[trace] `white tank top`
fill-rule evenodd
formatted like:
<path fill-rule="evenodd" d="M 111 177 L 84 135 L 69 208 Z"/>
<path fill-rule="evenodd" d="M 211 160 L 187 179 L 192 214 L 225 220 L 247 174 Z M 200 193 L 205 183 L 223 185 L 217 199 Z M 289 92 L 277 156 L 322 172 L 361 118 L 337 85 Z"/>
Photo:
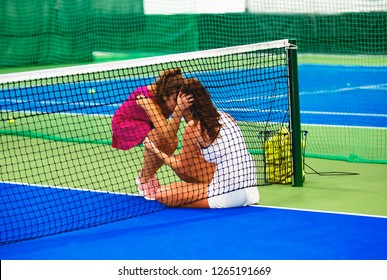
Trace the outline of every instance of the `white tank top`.
<path fill-rule="evenodd" d="M 206 148 L 200 148 L 205 160 L 216 164 L 216 168 L 213 179 L 209 186 L 209 197 L 240 189 L 245 189 L 250 197 L 248 200 L 253 203 L 257 202 L 258 196 L 256 169 L 255 164 L 247 148 L 241 129 L 226 113 L 220 112 L 221 116 L 220 122 L 222 125 L 218 136 L 212 144 Z"/>

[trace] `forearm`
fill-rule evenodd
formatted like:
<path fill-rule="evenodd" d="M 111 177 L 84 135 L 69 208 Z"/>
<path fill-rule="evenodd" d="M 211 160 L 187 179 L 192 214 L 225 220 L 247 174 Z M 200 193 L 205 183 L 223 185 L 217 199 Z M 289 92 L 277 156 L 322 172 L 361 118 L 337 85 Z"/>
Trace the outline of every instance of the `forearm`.
<path fill-rule="evenodd" d="M 166 131 L 167 129 L 167 135 L 171 137 L 176 137 L 181 121 L 182 117 L 185 112 L 187 116 L 187 109 L 188 111 L 191 105 L 192 105 L 193 99 L 192 95 L 188 95 L 181 93 L 179 93 L 177 100 L 177 105 L 176 105 L 173 113 L 171 119 L 170 118 Z"/>
<path fill-rule="evenodd" d="M 158 158 L 173 169 L 177 168 L 179 165 L 179 161 L 176 157 L 172 155 L 170 156 L 160 150 L 152 143 L 151 144 L 151 148 L 152 146 L 153 151 Z"/>
<path fill-rule="evenodd" d="M 178 131 L 180 126 L 181 121 L 183 114 L 183 110 L 181 110 L 177 105 L 165 129 L 164 134 L 169 136 L 171 138 L 176 137 Z"/>

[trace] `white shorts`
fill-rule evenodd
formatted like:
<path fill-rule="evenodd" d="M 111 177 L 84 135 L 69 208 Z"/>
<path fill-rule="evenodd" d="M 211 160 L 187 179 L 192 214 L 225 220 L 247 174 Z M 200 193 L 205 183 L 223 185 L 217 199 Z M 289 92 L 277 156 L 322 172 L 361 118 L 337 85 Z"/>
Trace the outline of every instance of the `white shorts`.
<path fill-rule="evenodd" d="M 257 187 L 249 187 L 251 188 L 240 189 L 226 193 L 218 195 L 213 196 L 208 198 L 208 203 L 210 208 L 228 208 L 246 206 L 254 204 L 259 202 L 259 193 Z"/>

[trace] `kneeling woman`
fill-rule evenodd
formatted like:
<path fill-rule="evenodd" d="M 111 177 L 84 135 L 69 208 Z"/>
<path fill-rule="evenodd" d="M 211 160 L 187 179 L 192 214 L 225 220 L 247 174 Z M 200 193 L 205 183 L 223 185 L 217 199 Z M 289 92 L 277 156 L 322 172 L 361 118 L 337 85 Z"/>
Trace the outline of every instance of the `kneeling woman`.
<path fill-rule="evenodd" d="M 259 195 L 257 186 L 256 169 L 253 159 L 247 149 L 245 141 L 240 128 L 232 117 L 226 113 L 217 110 L 211 100 L 209 93 L 197 79 L 189 79 L 184 86 L 182 92 L 193 97 L 193 102 L 190 108 L 185 112 L 184 116 L 187 122 L 183 135 L 183 144 L 182 149 L 178 155 L 168 155 L 160 150 L 146 137 L 144 144 L 147 150 L 153 153 L 166 164 L 172 168 L 182 181 L 172 183 L 166 186 L 162 186 L 156 190 L 156 198 L 159 202 L 172 207 L 224 208 L 244 206 L 259 203 Z"/>

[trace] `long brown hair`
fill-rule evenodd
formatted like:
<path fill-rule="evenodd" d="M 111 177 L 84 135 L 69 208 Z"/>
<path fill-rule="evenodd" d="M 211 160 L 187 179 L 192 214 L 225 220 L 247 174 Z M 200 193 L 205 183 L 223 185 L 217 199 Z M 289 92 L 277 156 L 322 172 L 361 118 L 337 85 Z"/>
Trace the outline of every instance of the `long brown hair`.
<path fill-rule="evenodd" d="M 155 94 L 155 101 L 162 107 L 166 102 L 164 98 L 167 98 L 172 95 L 179 93 L 184 83 L 184 79 L 179 68 L 175 68 L 171 69 L 168 69 L 161 72 L 159 77 L 155 83 L 156 87 Z"/>
<path fill-rule="evenodd" d="M 192 105 L 190 108 L 192 115 L 193 121 L 200 121 L 201 136 L 206 140 L 214 141 L 217 138 L 221 125 L 219 121 L 220 115 L 218 111 L 212 101 L 209 93 L 203 85 L 195 78 L 192 78 L 185 81 L 182 91 L 184 94 L 188 94 L 193 96 L 194 100 Z"/>

